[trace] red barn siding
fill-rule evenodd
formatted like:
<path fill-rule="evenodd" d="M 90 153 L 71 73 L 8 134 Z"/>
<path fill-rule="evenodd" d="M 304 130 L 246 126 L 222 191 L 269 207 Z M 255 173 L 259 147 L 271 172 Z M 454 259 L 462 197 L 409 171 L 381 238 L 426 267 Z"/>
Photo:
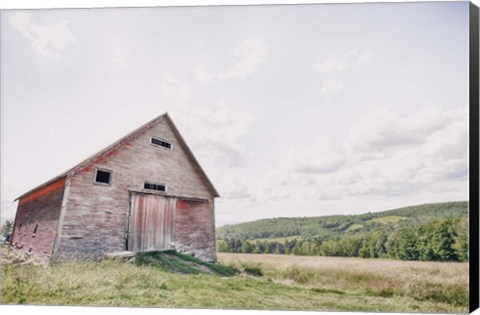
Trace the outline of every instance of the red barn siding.
<path fill-rule="evenodd" d="M 50 256 L 52 252 L 58 226 L 60 211 L 64 194 L 65 184 L 65 177 L 35 192 L 20 199 L 16 216 L 14 230 L 12 236 L 11 243 L 13 246 L 41 256 Z"/>
<path fill-rule="evenodd" d="M 185 252 L 192 253 L 199 258 L 210 261 L 216 261 L 215 246 L 214 215 L 213 217 L 213 199 L 205 202 L 188 201 L 179 199 L 176 205 L 176 220 L 175 224 L 176 236 L 176 245 L 177 249 Z"/>
<path fill-rule="evenodd" d="M 214 239 L 213 198 L 214 194 L 178 139 L 166 118 L 139 133 L 127 142 L 85 165 L 82 169 L 70 177 L 70 187 L 66 203 L 62 229 L 57 253 L 57 257 L 98 257 L 107 252 L 125 250 L 130 190 L 143 190 L 143 182 L 164 183 L 167 187 L 167 194 L 172 195 L 205 199 L 210 200 L 201 209 L 202 217 L 195 215 L 190 216 L 191 223 L 184 221 L 175 227 L 187 228 L 187 231 L 181 231 L 177 228 L 175 233 L 200 233 L 194 230 L 198 228 L 210 232 L 201 234 L 208 241 L 209 246 L 203 246 L 197 242 L 193 243 L 185 236 L 180 237 L 177 242 L 180 249 L 185 249 L 204 257 L 215 257 Z M 111 185 L 94 184 L 95 168 L 112 170 Z M 172 150 L 150 145 L 150 137 L 162 138 L 172 143 Z M 200 224 L 209 224 L 205 227 L 200 227 Z"/>

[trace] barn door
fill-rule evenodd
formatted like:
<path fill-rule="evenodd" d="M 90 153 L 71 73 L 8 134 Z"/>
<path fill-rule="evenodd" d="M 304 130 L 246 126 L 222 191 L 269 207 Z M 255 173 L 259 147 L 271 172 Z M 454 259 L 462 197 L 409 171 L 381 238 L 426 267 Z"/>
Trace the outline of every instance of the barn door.
<path fill-rule="evenodd" d="M 174 233 L 175 215 L 176 199 L 159 195 L 132 193 L 131 197 L 129 226 L 127 246 L 129 251 L 140 252 L 166 250 L 170 248 L 170 243 L 174 241 Z"/>

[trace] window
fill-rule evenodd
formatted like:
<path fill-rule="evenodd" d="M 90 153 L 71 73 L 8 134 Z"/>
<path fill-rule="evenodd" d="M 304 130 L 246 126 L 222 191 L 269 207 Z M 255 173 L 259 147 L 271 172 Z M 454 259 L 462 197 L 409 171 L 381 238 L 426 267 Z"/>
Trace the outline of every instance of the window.
<path fill-rule="evenodd" d="M 153 190 L 165 192 L 166 190 L 166 186 L 163 184 L 154 184 L 146 182 L 144 184 L 144 189 L 151 190 Z"/>
<path fill-rule="evenodd" d="M 95 182 L 96 183 L 106 184 L 110 184 L 111 178 L 111 172 L 104 170 L 96 169 Z"/>
<path fill-rule="evenodd" d="M 154 138 L 153 137 L 150 139 L 150 143 L 154 145 L 163 147 L 169 149 L 171 149 L 172 146 L 171 143 L 165 141 L 160 139 Z"/>

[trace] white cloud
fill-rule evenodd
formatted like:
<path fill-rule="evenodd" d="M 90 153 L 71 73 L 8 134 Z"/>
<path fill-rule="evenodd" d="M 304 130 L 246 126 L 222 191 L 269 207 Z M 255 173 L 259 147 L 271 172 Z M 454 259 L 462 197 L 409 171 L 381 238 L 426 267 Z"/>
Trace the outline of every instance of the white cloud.
<path fill-rule="evenodd" d="M 330 57 L 324 60 L 317 64 L 314 64 L 314 68 L 318 71 L 322 73 L 342 72 L 348 69 L 349 65 L 345 59 L 341 57 L 337 54 L 335 54 Z"/>
<path fill-rule="evenodd" d="M 249 154 L 246 145 L 242 144 L 239 139 L 247 132 L 249 127 L 253 124 L 254 119 L 251 114 L 234 111 L 223 102 L 215 109 L 202 109 L 194 110 L 185 115 L 181 115 L 175 118 L 189 143 L 194 151 L 199 156 L 202 161 L 214 166 L 219 163 L 225 164 L 228 167 L 233 167 L 241 165 L 244 157 Z"/>
<path fill-rule="evenodd" d="M 327 76 L 322 82 L 320 93 L 324 101 L 330 101 L 339 91 L 343 89 L 344 85 L 339 78 L 340 77 L 350 70 L 355 67 L 372 61 L 373 57 L 372 53 L 368 52 L 361 52 L 359 48 L 353 48 L 353 49 L 342 54 L 334 54 L 327 58 L 321 60 L 317 63 L 313 64 L 314 69 L 321 74 Z"/>
<path fill-rule="evenodd" d="M 250 188 L 252 186 L 247 179 L 243 176 L 238 175 L 234 173 L 229 174 L 229 176 L 225 176 L 225 174 L 222 174 L 217 171 L 214 171 L 213 174 L 216 179 L 216 183 L 221 187 L 221 192 L 222 198 L 238 201 L 237 200 L 250 198 L 252 196 L 252 192 Z"/>
<path fill-rule="evenodd" d="M 125 55 L 120 48 L 116 47 L 113 50 L 111 59 L 113 63 L 123 68 L 124 67 L 127 65 Z"/>
<path fill-rule="evenodd" d="M 339 72 L 343 72 L 354 66 L 370 62 L 373 58 L 372 53 L 368 52 L 360 52 L 360 48 L 355 48 L 343 54 L 334 54 L 329 57 L 319 61 L 320 62 L 313 65 L 315 70 L 321 73 L 331 74 Z"/>
<path fill-rule="evenodd" d="M 307 145 L 290 147 L 283 155 L 280 163 L 289 168 L 295 172 L 309 174 L 313 174 L 330 173 L 336 171 L 343 163 L 344 159 L 343 155 L 339 154 L 335 149 L 327 137 L 322 137 L 317 142 Z"/>
<path fill-rule="evenodd" d="M 195 79 L 202 84 L 206 84 L 210 83 L 214 80 L 215 76 L 214 74 L 208 71 L 204 65 L 200 64 L 195 67 Z"/>
<path fill-rule="evenodd" d="M 322 86 L 320 92 L 321 95 L 325 101 L 330 101 L 333 97 L 336 94 L 340 91 L 341 91 L 343 87 L 343 83 L 338 80 L 334 78 L 330 78 L 323 81 Z"/>
<path fill-rule="evenodd" d="M 76 44 L 76 40 L 69 27 L 66 20 L 56 23 L 50 23 L 40 24 L 33 19 L 33 14 L 28 12 L 15 12 L 10 14 L 10 21 L 13 27 L 19 31 L 22 35 L 30 41 L 33 48 L 42 54 L 46 56 L 54 59 L 59 57 L 63 51 L 73 44 Z"/>
<path fill-rule="evenodd" d="M 162 94 L 169 98 L 173 103 L 174 106 L 181 110 L 185 109 L 188 104 L 191 100 L 190 90 L 189 86 L 181 82 L 181 81 L 171 74 L 169 74 L 162 79 L 160 83 L 160 87 Z"/>
<path fill-rule="evenodd" d="M 311 144 L 302 146 L 292 146 L 285 151 L 276 163 L 272 163 L 272 168 L 259 177 L 255 187 L 251 187 L 251 199 L 260 204 L 267 204 L 280 201 L 293 204 L 304 202 L 323 202 L 331 200 L 344 200 L 351 197 L 369 196 L 396 197 L 407 195 L 413 198 L 418 195 L 444 192 L 452 196 L 464 196 L 468 181 L 468 112 L 466 108 L 442 110 L 433 106 L 408 115 L 401 115 L 383 108 L 375 110 L 359 120 L 351 129 L 344 141 L 343 150 L 335 148 L 326 136 Z"/>
<path fill-rule="evenodd" d="M 434 186 L 453 187 L 459 182 L 465 182 L 468 171 L 468 113 L 466 108 L 447 110 L 443 111 L 434 107 L 430 107 L 412 114 L 403 116 L 384 109 L 378 109 L 362 119 L 352 128 L 346 140 L 346 150 L 349 163 L 347 171 L 352 169 L 366 180 L 362 181 L 363 189 L 356 188 L 358 193 L 379 193 L 392 194 L 404 192 L 413 193 L 419 190 L 431 190 Z"/>
<path fill-rule="evenodd" d="M 373 59 L 373 55 L 369 52 L 365 52 L 358 58 L 357 63 L 357 64 L 361 64 L 370 62 Z"/>
<path fill-rule="evenodd" d="M 233 60 L 227 67 L 226 72 L 219 77 L 222 78 L 227 78 L 238 77 L 243 78 L 255 72 L 259 72 L 268 55 L 268 49 L 266 43 L 262 40 L 258 38 L 250 38 L 235 47 L 233 51 Z"/>

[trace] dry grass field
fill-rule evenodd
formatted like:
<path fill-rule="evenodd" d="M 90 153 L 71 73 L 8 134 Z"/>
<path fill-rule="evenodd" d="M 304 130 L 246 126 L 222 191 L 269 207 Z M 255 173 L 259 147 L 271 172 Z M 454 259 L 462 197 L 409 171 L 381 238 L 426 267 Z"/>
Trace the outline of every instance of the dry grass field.
<path fill-rule="evenodd" d="M 347 273 L 392 279 L 396 282 L 416 282 L 427 281 L 433 284 L 445 285 L 450 284 L 468 287 L 468 263 L 448 262 L 402 261 L 383 259 L 371 259 L 336 257 L 308 256 L 278 255 L 272 254 L 250 254 L 228 253 L 217 253 L 218 261 L 224 264 L 254 264 L 268 268 L 272 268 L 282 270 L 287 270 L 291 268 L 309 269 L 319 272 Z"/>
<path fill-rule="evenodd" d="M 466 313 L 468 305 L 468 265 L 464 263 L 444 263 L 408 262 L 346 258 L 292 256 L 282 255 L 225 254 L 218 255 L 221 264 L 237 267 L 242 273 L 227 277 L 209 273 L 183 274 L 169 272 L 162 268 L 117 261 L 55 263 L 47 267 L 28 264 L 2 263 L 2 303 L 19 304 L 113 306 L 132 306 L 196 308 L 252 309 L 392 312 L 451 313 Z"/>
<path fill-rule="evenodd" d="M 372 296 L 385 298 L 384 302 L 400 301 L 400 297 L 408 297 L 417 302 L 438 302 L 430 311 L 433 311 L 445 303 L 460 311 L 466 312 L 468 303 L 468 263 L 443 262 L 401 261 L 394 260 L 333 257 L 307 256 L 300 256 L 265 254 L 252 254 L 218 253 L 218 259 L 221 263 L 238 267 L 255 267 L 263 271 L 264 275 L 276 282 L 290 284 L 295 283 L 316 289 L 320 292 L 337 292 L 345 299 L 361 296 Z M 413 303 L 410 308 L 414 310 L 420 306 Z"/>

